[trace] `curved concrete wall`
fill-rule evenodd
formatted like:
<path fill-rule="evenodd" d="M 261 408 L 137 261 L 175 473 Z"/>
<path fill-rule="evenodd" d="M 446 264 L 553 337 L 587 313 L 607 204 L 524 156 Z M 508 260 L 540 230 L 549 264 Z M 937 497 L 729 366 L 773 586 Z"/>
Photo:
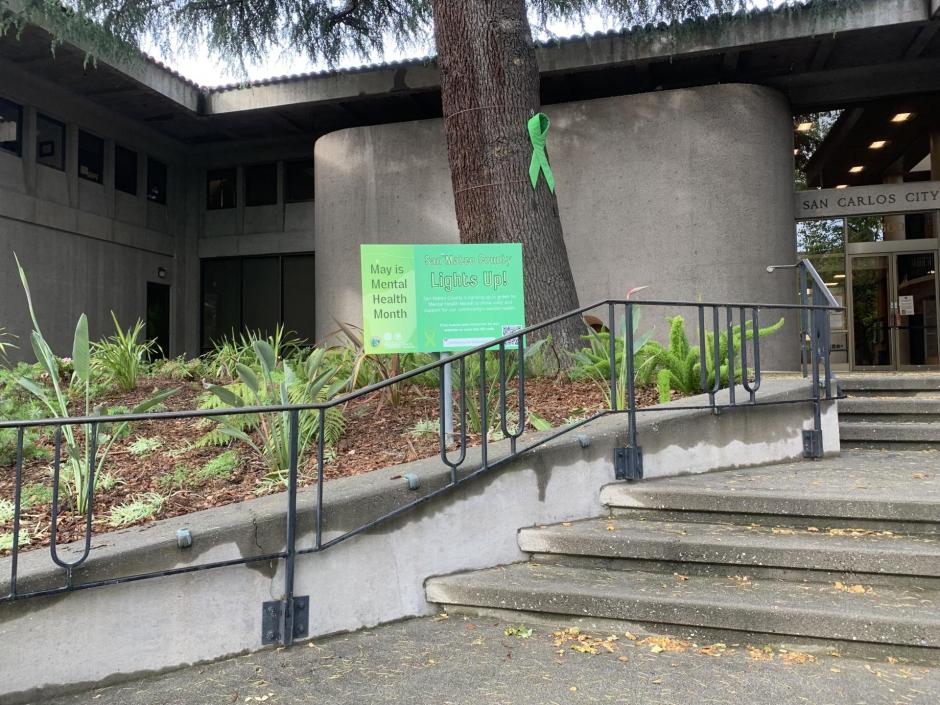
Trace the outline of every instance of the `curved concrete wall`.
<path fill-rule="evenodd" d="M 784 274 L 767 274 L 766 265 L 795 262 L 792 165 L 792 124 L 789 106 L 782 94 L 760 86 L 728 84 L 548 106 L 553 123 L 549 144 L 567 246 L 581 302 L 624 296 L 632 286 L 650 285 L 643 298 L 775 302 L 794 302 L 794 279 Z M 319 333 L 327 334 L 334 320 L 361 321 L 357 248 L 360 243 L 412 243 L 455 242 L 458 238 L 441 120 L 350 129 L 328 135 L 317 141 L 316 253 Z M 767 366 L 788 366 L 795 360 L 772 348 L 797 348 L 792 334 L 767 348 Z M 665 331 L 665 323 L 655 320 L 656 329 Z"/>

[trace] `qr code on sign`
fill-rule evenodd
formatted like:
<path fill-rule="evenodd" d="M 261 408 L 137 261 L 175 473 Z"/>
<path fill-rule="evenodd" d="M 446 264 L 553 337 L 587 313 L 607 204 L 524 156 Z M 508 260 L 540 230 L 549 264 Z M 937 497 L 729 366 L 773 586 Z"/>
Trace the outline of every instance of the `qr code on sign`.
<path fill-rule="evenodd" d="M 524 327 L 520 325 L 503 325 L 501 329 L 502 331 L 501 336 L 505 336 L 520 330 Z"/>

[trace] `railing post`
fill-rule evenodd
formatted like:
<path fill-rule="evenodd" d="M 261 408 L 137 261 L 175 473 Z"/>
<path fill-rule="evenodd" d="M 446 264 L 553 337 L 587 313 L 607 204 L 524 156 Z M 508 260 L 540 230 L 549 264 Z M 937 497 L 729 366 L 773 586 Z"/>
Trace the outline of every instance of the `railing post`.
<path fill-rule="evenodd" d="M 309 629 L 309 598 L 294 596 L 296 545 L 298 463 L 299 409 L 292 409 L 284 414 L 289 424 L 289 456 L 287 506 L 284 594 L 284 600 L 265 602 L 262 607 L 262 643 L 267 644 L 279 643 L 284 646 L 290 646 L 295 639 L 307 636 Z M 318 411 L 318 437 L 322 440 L 324 436 L 324 411 L 321 407 Z M 318 496 L 317 519 L 318 525 L 317 532 L 319 540 L 322 505 L 322 498 Z M 318 468 L 318 494 L 323 472 L 322 461 Z"/>
<path fill-rule="evenodd" d="M 616 337 L 615 303 L 608 303 L 609 361 L 610 366 L 609 375 L 611 406 L 612 411 L 618 411 L 617 384 Z"/>
<path fill-rule="evenodd" d="M 634 322 L 633 302 L 627 301 L 625 305 L 625 333 L 624 352 L 626 367 L 626 386 L 627 396 L 625 400 L 626 409 L 628 413 L 628 445 L 623 448 L 617 448 L 615 458 L 615 471 L 617 479 L 636 480 L 643 479 L 643 467 L 642 450 L 637 443 L 637 419 L 635 389 L 634 352 L 634 338 L 633 334 Z"/>
<path fill-rule="evenodd" d="M 809 321 L 812 313 L 806 308 L 809 303 L 807 293 L 807 272 L 801 261 L 799 268 L 799 277 L 800 299 L 803 308 L 801 308 L 800 313 L 801 328 L 800 333 L 800 341 L 801 369 L 803 378 L 807 378 L 807 367 L 810 350 L 812 344 L 811 335 L 809 328 Z"/>

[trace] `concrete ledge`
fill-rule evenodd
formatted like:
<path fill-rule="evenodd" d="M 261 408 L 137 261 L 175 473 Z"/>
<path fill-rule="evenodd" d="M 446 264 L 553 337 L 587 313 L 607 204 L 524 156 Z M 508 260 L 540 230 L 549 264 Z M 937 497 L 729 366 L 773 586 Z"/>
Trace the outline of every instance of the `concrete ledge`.
<path fill-rule="evenodd" d="M 427 577 L 523 560 L 515 535 L 519 527 L 601 515 L 600 488 L 613 480 L 613 449 L 626 443 L 626 416 L 607 416 L 578 431 L 591 439 L 586 449 L 572 433 L 544 444 L 452 493 L 431 500 L 332 549 L 297 558 L 295 593 L 311 596 L 311 637 L 434 612 L 424 596 L 423 584 Z M 276 561 L 202 571 L 0 605 L 0 657 L 6 677 L 0 681 L 0 699 L 13 704 L 34 697 L 40 689 L 49 692 L 212 659 L 261 648 L 261 602 L 283 596 L 283 565 Z M 75 575 L 76 584 L 150 571 L 159 571 L 278 552 L 284 548 L 285 495 L 275 495 L 94 538 L 90 560 Z M 638 431 L 650 477 L 771 463 L 801 457 L 801 430 L 811 425 L 812 407 L 808 402 L 732 410 L 718 415 L 681 407 L 703 403 L 705 398 L 694 398 L 639 416 Z M 325 483 L 324 535 L 327 540 L 371 521 L 413 499 L 444 486 L 448 477 L 437 458 Z M 20 591 L 63 584 L 62 572 L 51 570 L 46 550 L 20 556 Z M 809 385 L 800 379 L 766 380 L 761 399 L 792 402 L 809 396 Z M 316 496 L 308 488 L 299 494 L 298 548 L 312 547 Z M 63 634 L 81 634 L 83 658 L 48 658 L 61 648 Z M 833 403 L 824 412 L 827 451 L 838 451 L 838 427 Z M 195 544 L 185 551 L 175 547 L 176 528 L 189 527 Z M 418 474 L 422 488 L 413 493 L 398 476 L 405 472 Z M 0 560 L 0 595 L 8 591 L 9 558 Z M 507 444 L 490 444 L 491 460 L 506 454 Z M 468 452 L 467 468 L 475 469 L 480 451 Z M 76 553 L 74 545 L 61 552 L 66 561 Z"/>

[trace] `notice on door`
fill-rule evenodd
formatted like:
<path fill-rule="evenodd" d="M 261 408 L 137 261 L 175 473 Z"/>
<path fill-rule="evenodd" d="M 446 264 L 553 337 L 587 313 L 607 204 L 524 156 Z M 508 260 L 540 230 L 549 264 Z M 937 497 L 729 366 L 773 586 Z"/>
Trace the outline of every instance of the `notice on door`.
<path fill-rule="evenodd" d="M 907 295 L 903 296 L 899 296 L 898 301 L 899 314 L 903 316 L 910 316 L 915 315 L 914 302 L 914 297 L 911 295 Z"/>
<path fill-rule="evenodd" d="M 465 350 L 523 328 L 525 323 L 521 244 L 488 244 L 484 245 L 361 245 L 361 257 L 364 345 L 367 353 L 443 352 Z"/>

